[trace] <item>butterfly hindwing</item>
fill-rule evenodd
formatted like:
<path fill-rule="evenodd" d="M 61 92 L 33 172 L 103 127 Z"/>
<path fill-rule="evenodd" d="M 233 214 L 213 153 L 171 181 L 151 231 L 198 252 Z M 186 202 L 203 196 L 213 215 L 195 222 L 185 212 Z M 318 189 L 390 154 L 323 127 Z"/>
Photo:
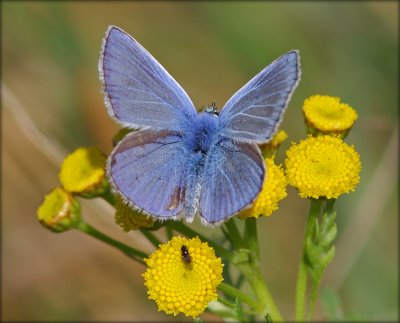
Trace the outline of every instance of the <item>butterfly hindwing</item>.
<path fill-rule="evenodd" d="M 200 198 L 200 216 L 209 224 L 217 224 L 236 214 L 251 203 L 256 197 L 260 191 L 262 186 L 265 172 L 262 158 L 259 149 L 255 144 L 243 143 L 235 143 L 230 139 L 224 138 L 210 149 L 210 153 L 205 165 L 203 180 Z"/>
<path fill-rule="evenodd" d="M 146 213 L 155 216 L 160 219 L 166 219 L 176 217 L 182 212 L 184 204 L 186 186 L 185 181 L 186 166 L 182 158 L 182 141 L 180 135 L 167 131 L 156 132 L 148 130 L 140 130 L 129 134 L 121 140 L 110 155 L 108 162 L 108 173 L 111 183 L 115 190 L 123 196 L 125 200 Z"/>
<path fill-rule="evenodd" d="M 225 136 L 238 141 L 257 143 L 263 143 L 269 140 L 277 130 L 282 120 L 283 113 L 285 111 L 291 96 L 299 81 L 300 77 L 300 73 L 299 56 L 298 51 L 294 50 L 283 55 L 265 68 L 230 98 L 223 108 L 220 115 L 221 135 Z"/>
<path fill-rule="evenodd" d="M 191 123 L 196 113 L 195 109 L 188 95 L 164 68 L 152 57 L 150 53 L 128 34 L 116 27 L 110 26 L 107 31 L 104 40 L 99 65 L 100 78 L 102 81 L 106 104 L 111 115 L 126 127 L 148 128 L 180 131 Z"/>

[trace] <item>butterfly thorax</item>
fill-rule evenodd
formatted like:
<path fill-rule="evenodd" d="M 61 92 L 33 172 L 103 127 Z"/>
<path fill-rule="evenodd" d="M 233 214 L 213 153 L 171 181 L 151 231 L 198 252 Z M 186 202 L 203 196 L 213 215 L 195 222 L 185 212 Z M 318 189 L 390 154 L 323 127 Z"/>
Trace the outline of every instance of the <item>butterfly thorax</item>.
<path fill-rule="evenodd" d="M 197 114 L 196 118 L 196 122 L 194 122 L 193 127 L 190 132 L 185 136 L 184 141 L 188 150 L 199 154 L 206 155 L 215 138 L 219 125 L 219 118 L 217 114 L 206 112 L 202 112 Z"/>

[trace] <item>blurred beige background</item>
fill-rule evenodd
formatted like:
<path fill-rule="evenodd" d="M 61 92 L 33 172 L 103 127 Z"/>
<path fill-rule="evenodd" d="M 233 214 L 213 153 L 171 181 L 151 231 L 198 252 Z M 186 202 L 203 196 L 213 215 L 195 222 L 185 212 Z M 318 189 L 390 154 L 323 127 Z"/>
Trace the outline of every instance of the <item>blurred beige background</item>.
<path fill-rule="evenodd" d="M 57 176 L 60 163 L 67 154 L 79 146 L 98 145 L 108 152 L 111 148 L 111 139 L 119 127 L 107 116 L 100 90 L 97 68 L 101 41 L 107 26 L 113 24 L 125 29 L 155 56 L 188 93 L 197 107 L 216 101 L 219 107 L 250 78 L 282 53 L 294 48 L 300 49 L 302 60 L 302 80 L 291 102 L 282 127 L 290 135 L 276 159 L 281 163 L 291 142 L 305 137 L 305 131 L 301 111 L 302 101 L 311 94 L 325 94 L 339 96 L 357 110 L 359 119 L 347 140 L 360 153 L 363 167 L 360 184 L 356 191 L 338 199 L 338 231 L 336 257 L 322 281 L 322 289 L 329 286 L 339 297 L 346 320 L 394 320 L 398 318 L 398 24 L 398 2 L 162 2 L 9 2 L 2 2 L 1 91 L 2 170 L 1 319 L 9 321 L 103 321 L 153 321 L 178 319 L 158 312 L 153 301 L 148 300 L 141 276 L 144 268 L 113 249 L 78 232 L 54 234 L 43 229 L 36 221 L 36 210 L 43 196 L 58 183 Z M 299 198 L 295 190 L 289 189 L 289 195 L 271 217 L 259 221 L 264 273 L 272 293 L 286 319 L 294 320 L 294 288 L 308 202 Z M 150 252 L 152 248 L 136 233 L 125 234 L 113 222 L 113 212 L 104 202 L 82 200 L 87 221 L 117 239 Z M 326 319 L 322 306 L 317 304 L 315 319 Z M 204 315 L 205 320 L 216 319 L 211 315 Z"/>

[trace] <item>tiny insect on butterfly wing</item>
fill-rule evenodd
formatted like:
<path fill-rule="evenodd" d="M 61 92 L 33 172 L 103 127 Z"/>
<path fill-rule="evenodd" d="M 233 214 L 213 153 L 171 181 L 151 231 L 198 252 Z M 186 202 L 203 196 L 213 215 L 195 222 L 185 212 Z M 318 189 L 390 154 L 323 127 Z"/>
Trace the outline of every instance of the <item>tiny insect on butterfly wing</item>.
<path fill-rule="evenodd" d="M 291 96 L 298 84 L 300 79 L 300 69 L 299 54 L 297 50 L 293 50 L 281 56 L 265 68 L 253 78 L 230 98 L 223 108 L 220 115 L 221 135 L 239 141 L 258 143 L 264 143 L 271 139 L 277 130 L 281 122 Z"/>
<path fill-rule="evenodd" d="M 99 62 L 99 70 L 109 114 L 124 126 L 132 128 L 144 128 L 148 127 L 156 129 L 180 131 L 190 125 L 196 114 L 196 110 L 187 94 L 165 69 L 152 57 L 150 53 L 128 34 L 117 27 L 111 25 L 107 30 L 103 44 Z"/>
<path fill-rule="evenodd" d="M 174 133 L 167 131 L 153 132 L 155 131 L 145 129 L 130 133 L 115 147 L 109 158 L 107 167 L 111 183 L 116 190 L 121 194 L 125 201 L 134 207 L 140 209 L 145 213 L 155 216 L 162 220 L 174 218 L 178 216 L 183 210 L 185 194 L 185 181 L 186 165 L 182 157 L 183 154 L 181 137 Z"/>

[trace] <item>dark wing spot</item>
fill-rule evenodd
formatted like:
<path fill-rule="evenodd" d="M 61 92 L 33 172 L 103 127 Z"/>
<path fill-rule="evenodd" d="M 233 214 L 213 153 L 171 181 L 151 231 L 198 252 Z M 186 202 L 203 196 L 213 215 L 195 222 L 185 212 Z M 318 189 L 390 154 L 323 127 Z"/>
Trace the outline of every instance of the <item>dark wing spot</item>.
<path fill-rule="evenodd" d="M 180 186 L 176 187 L 173 193 L 170 198 L 170 200 L 167 206 L 166 205 L 166 210 L 170 211 L 175 209 L 179 206 L 181 202 L 184 198 L 184 191 Z"/>

